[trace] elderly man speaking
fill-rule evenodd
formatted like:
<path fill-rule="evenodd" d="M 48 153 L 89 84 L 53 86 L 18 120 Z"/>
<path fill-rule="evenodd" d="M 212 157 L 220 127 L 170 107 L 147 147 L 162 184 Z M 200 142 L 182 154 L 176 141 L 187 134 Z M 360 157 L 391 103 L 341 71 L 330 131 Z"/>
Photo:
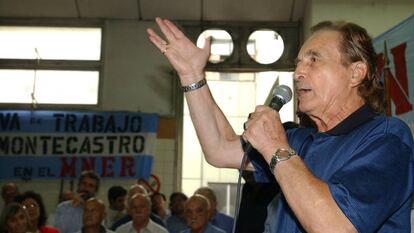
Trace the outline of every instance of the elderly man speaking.
<path fill-rule="evenodd" d="M 147 30 L 150 40 L 162 53 L 177 71 L 189 108 L 190 114 L 207 161 L 217 167 L 239 168 L 244 154 L 242 144 L 246 141 L 262 155 L 250 158 L 264 158 L 266 163 L 253 159 L 249 159 L 249 168 L 254 169 L 256 181 L 277 181 L 282 192 L 268 211 L 268 218 L 265 224 L 265 232 L 364 232 L 409 232 L 411 199 L 414 183 L 414 163 L 412 134 L 406 124 L 394 117 L 387 117 L 383 114 L 384 92 L 376 74 L 376 55 L 366 30 L 356 24 L 344 22 L 324 22 L 314 26 L 312 34 L 302 47 L 297 57 L 297 64 L 294 76 L 299 111 L 307 115 L 316 124 L 317 128 L 298 128 L 284 131 L 278 112 L 267 106 L 257 106 L 245 124 L 246 128 L 241 138 L 235 132 L 213 99 L 204 76 L 204 68 L 209 57 L 210 45 L 208 38 L 203 49 L 198 48 L 169 20 L 157 18 L 156 22 L 164 35 L 164 39 L 151 29 Z"/>

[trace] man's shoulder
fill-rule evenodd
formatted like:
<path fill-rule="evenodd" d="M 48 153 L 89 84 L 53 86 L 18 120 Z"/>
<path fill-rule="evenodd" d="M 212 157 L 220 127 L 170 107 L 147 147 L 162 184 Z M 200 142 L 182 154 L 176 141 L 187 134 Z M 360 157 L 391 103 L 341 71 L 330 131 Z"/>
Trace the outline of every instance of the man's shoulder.
<path fill-rule="evenodd" d="M 216 217 L 223 220 L 230 221 L 234 221 L 234 218 L 221 212 L 217 212 L 217 213 Z"/>
<path fill-rule="evenodd" d="M 168 231 L 162 226 L 156 223 L 150 219 L 149 220 L 147 227 L 148 228 L 152 231 L 150 232 L 157 232 L 164 233 L 168 233 Z"/>
<path fill-rule="evenodd" d="M 178 219 L 175 215 L 171 215 L 167 217 L 166 222 L 168 226 L 168 223 L 174 222 L 178 220 Z"/>
<path fill-rule="evenodd" d="M 68 201 L 64 201 L 58 204 L 57 207 L 58 208 L 67 208 L 72 207 L 72 201 L 70 200 L 66 200 Z"/>
<path fill-rule="evenodd" d="M 406 132 L 410 132 L 411 134 L 411 131 L 408 125 L 404 121 L 399 118 L 395 117 L 391 117 L 387 118 L 387 124 L 389 127 L 390 131 L 395 132 L 402 132 L 400 131 Z"/>
<path fill-rule="evenodd" d="M 413 146 L 412 134 L 410 129 L 408 125 L 402 120 L 396 117 L 388 117 L 381 115 L 374 118 L 366 127 L 370 127 L 364 132 L 373 135 L 378 135 L 393 136 L 398 138 L 407 145 L 411 147 Z"/>
<path fill-rule="evenodd" d="M 226 233 L 226 231 L 218 227 L 213 225 L 214 224 L 208 223 L 208 225 L 206 227 L 205 233 Z"/>
<path fill-rule="evenodd" d="M 70 201 L 66 201 L 62 202 L 56 207 L 55 214 L 56 215 L 55 218 L 59 218 L 62 215 L 71 214 L 75 214 L 81 210 L 83 209 L 75 207 L 73 207 L 72 202 L 72 201 L 68 200 Z"/>
<path fill-rule="evenodd" d="M 105 232 L 108 233 L 114 233 L 116 232 L 109 229 L 105 228 Z"/>
<path fill-rule="evenodd" d="M 72 201 L 70 199 L 69 201 L 65 201 L 59 204 L 56 209 L 56 212 L 70 212 L 72 214 L 83 214 L 83 207 L 81 205 L 75 206 L 72 205 Z"/>
<path fill-rule="evenodd" d="M 128 230 L 132 225 L 132 221 L 129 221 L 125 223 L 116 228 L 115 232 L 127 232 Z"/>

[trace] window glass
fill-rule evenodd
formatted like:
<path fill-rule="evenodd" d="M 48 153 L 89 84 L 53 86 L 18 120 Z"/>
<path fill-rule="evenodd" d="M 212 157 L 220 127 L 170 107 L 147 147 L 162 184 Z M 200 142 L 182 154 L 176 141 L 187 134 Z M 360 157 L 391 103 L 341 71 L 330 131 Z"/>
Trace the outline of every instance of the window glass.
<path fill-rule="evenodd" d="M 0 26 L 0 58 L 2 62 L 0 66 L 0 103 L 13 104 L 25 104 L 29 103 L 48 104 L 98 105 L 101 50 L 102 32 L 102 27 L 66 27 L 26 26 Z M 19 63 L 14 59 L 20 59 Z"/>
<path fill-rule="evenodd" d="M 219 29 L 208 29 L 201 33 L 197 40 L 197 46 L 201 48 L 204 47 L 206 37 L 207 38 L 212 36 L 209 62 L 214 63 L 219 63 L 225 61 L 233 52 L 234 45 L 231 36 L 227 31 Z"/>
<path fill-rule="evenodd" d="M 74 28 L 64 27 L 32 27 L 10 26 L 0 26 L 0 58 L 7 59 L 37 59 L 37 58 L 53 60 L 100 60 L 101 42 L 101 28 L 82 28 L 78 27 Z"/>
<path fill-rule="evenodd" d="M 247 51 L 251 58 L 255 61 L 261 64 L 270 64 L 276 62 L 280 58 L 283 53 L 284 49 L 284 43 L 282 38 L 276 31 L 267 29 L 255 30 L 249 37 L 247 45 Z"/>
<path fill-rule="evenodd" d="M 99 71 L 72 71 L 50 70 L 0 70 L 0 103 L 32 103 L 34 102 L 40 104 L 88 104 L 92 105 L 98 103 Z"/>

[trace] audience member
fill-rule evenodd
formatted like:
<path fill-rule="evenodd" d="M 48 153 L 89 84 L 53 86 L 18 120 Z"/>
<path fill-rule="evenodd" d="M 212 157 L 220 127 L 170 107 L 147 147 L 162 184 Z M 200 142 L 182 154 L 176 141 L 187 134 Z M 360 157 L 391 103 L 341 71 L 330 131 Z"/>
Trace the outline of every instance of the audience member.
<path fill-rule="evenodd" d="M 152 209 L 152 213 L 156 215 L 161 218 L 165 225 L 167 217 L 169 216 L 166 209 L 166 198 L 164 194 L 162 193 L 156 192 L 151 195 Z"/>
<path fill-rule="evenodd" d="M 167 217 L 166 224 L 167 228 L 170 233 L 178 233 L 186 229 L 187 227 L 185 215 L 184 210 L 185 203 L 188 198 L 184 193 L 180 192 L 175 192 L 170 195 L 169 202 L 169 206 L 171 214 L 168 218 Z"/>
<path fill-rule="evenodd" d="M 227 233 L 232 233 L 233 225 L 235 220 L 231 217 L 222 213 L 217 210 L 217 199 L 215 194 L 213 190 L 207 187 L 201 187 L 195 191 L 195 194 L 199 194 L 204 196 L 209 200 L 210 204 L 209 212 L 210 214 L 211 223 L 219 228 L 224 230 Z"/>
<path fill-rule="evenodd" d="M 128 202 L 128 212 L 132 219 L 132 220 L 128 222 L 117 228 L 116 233 L 138 233 L 142 232 L 149 233 L 169 233 L 166 229 L 158 224 L 154 223 L 150 218 L 151 210 L 151 201 L 147 194 L 137 193 L 130 198 Z"/>
<path fill-rule="evenodd" d="M 209 200 L 204 196 L 199 194 L 195 194 L 188 199 L 185 204 L 185 212 L 186 220 L 188 228 L 180 233 L 225 233 L 224 230 L 212 225 L 210 221 L 210 210 L 211 208 Z"/>
<path fill-rule="evenodd" d="M 102 223 L 105 218 L 106 213 L 105 212 L 105 205 L 99 200 L 94 198 L 90 198 L 84 202 L 83 220 L 83 224 L 81 230 L 76 233 L 113 233 L 113 231 L 106 229 L 102 224 Z"/>
<path fill-rule="evenodd" d="M 145 196 L 149 196 L 147 190 L 145 187 L 139 184 L 135 184 L 131 186 L 128 191 L 128 202 L 130 202 L 130 200 L 134 195 L 139 193 L 144 195 Z M 120 219 L 111 226 L 110 229 L 114 231 L 120 226 L 128 222 L 132 219 L 130 215 L 127 213 Z M 150 215 L 151 220 L 157 224 L 161 225 L 162 227 L 166 227 L 165 226 L 164 222 L 157 216 L 152 213 Z"/>
<path fill-rule="evenodd" d="M 54 225 L 58 228 L 61 233 L 73 233 L 81 230 L 82 225 L 83 213 L 83 207 L 84 201 L 90 198 L 95 196 L 99 188 L 100 178 L 94 171 L 83 171 L 79 179 L 78 188 L 73 200 L 65 201 L 59 204 L 56 209 L 55 214 Z"/>
<path fill-rule="evenodd" d="M 109 206 L 107 209 L 107 213 L 105 223 L 106 227 L 110 227 L 117 221 L 123 217 L 126 213 L 126 208 L 125 203 L 126 205 L 127 190 L 120 186 L 112 186 L 108 191 L 107 196 L 109 204 Z"/>
<path fill-rule="evenodd" d="M 16 195 L 19 194 L 19 190 L 17 184 L 13 182 L 8 182 L 2 186 L 2 198 L 4 202 L 4 206 L 5 206 L 13 201 Z"/>
<path fill-rule="evenodd" d="M 29 230 L 29 218 L 27 213 L 23 208 L 23 207 L 20 203 L 10 202 L 5 207 L 2 211 L 0 218 L 0 232 L 3 233 L 27 233 Z"/>
<path fill-rule="evenodd" d="M 15 197 L 15 201 L 21 204 L 23 208 L 27 211 L 29 218 L 29 232 L 54 233 L 58 233 L 59 229 L 46 225 L 47 215 L 44 203 L 41 195 L 33 191 L 27 191 L 22 194 L 20 194 Z"/>
<path fill-rule="evenodd" d="M 66 191 L 62 193 L 61 194 L 59 198 L 59 203 L 70 200 L 74 200 L 73 199 L 75 195 L 72 191 Z"/>

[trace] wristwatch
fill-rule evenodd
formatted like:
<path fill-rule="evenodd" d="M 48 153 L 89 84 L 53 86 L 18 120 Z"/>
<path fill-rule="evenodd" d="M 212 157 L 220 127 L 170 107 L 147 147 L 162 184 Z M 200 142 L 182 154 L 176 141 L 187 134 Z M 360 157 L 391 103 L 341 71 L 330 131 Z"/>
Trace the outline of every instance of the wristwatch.
<path fill-rule="evenodd" d="M 293 156 L 297 154 L 295 150 L 291 148 L 278 148 L 274 153 L 272 156 L 269 166 L 271 172 L 274 174 L 274 169 L 275 167 L 278 162 L 285 161 L 289 159 Z"/>

